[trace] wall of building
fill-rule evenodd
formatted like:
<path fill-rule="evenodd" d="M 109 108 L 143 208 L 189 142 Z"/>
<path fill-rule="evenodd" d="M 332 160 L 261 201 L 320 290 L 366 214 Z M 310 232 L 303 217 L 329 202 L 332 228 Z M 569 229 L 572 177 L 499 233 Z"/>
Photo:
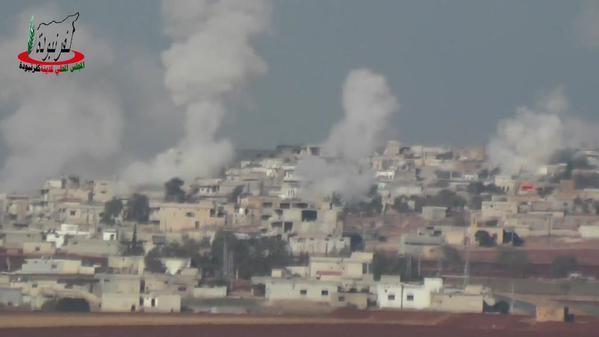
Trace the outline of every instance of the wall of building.
<path fill-rule="evenodd" d="M 142 294 L 140 297 L 140 311 L 147 312 L 175 313 L 181 311 L 181 296 L 174 294 Z"/>
<path fill-rule="evenodd" d="M 22 266 L 21 271 L 22 273 L 31 274 L 79 274 L 81 267 L 81 261 L 79 260 L 48 259 L 27 259 Z"/>
<path fill-rule="evenodd" d="M 337 292 L 337 284 L 328 282 L 303 280 L 281 280 L 273 279 L 265 283 L 265 297 L 270 300 L 302 300 L 320 302 L 325 302 L 329 303 L 333 297 Z"/>
<path fill-rule="evenodd" d="M 139 293 L 103 293 L 101 297 L 101 312 L 136 312 L 140 310 L 140 306 L 139 304 L 140 300 Z"/>
<path fill-rule="evenodd" d="M 193 288 L 192 293 L 193 297 L 198 298 L 223 298 L 227 296 L 227 287 L 197 287 Z"/>
<path fill-rule="evenodd" d="M 289 240 L 289 246 L 292 254 L 296 256 L 303 254 L 307 254 L 313 256 L 333 255 L 338 253 L 345 249 L 349 250 L 350 246 L 350 237 L 292 237 Z"/>
<path fill-rule="evenodd" d="M 216 204 L 212 202 L 202 202 L 198 203 L 156 203 L 151 205 L 152 211 L 150 215 L 150 222 L 159 225 L 162 231 L 171 232 L 186 231 L 198 229 L 209 226 L 223 226 L 225 223 L 225 214 L 220 212 Z"/>
<path fill-rule="evenodd" d="M 458 293 L 433 293 L 431 299 L 431 309 L 445 312 L 466 313 L 483 313 L 483 295 Z"/>

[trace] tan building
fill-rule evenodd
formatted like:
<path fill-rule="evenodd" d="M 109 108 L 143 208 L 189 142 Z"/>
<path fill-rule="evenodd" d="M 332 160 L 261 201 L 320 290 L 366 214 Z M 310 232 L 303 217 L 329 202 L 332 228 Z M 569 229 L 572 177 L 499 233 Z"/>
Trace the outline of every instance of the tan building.
<path fill-rule="evenodd" d="M 371 270 L 371 265 L 373 258 L 373 253 L 359 252 L 353 252 L 349 258 L 337 257 L 311 257 L 309 265 L 309 274 L 310 278 L 326 281 L 327 280 L 341 280 L 345 279 L 362 280 L 362 279 L 372 277 Z"/>
<path fill-rule="evenodd" d="M 225 225 L 226 221 L 226 215 L 223 206 L 219 206 L 215 202 L 207 201 L 202 201 L 198 203 L 155 203 L 151 204 L 150 222 L 153 224 L 159 225 L 161 230 L 167 232 L 191 231 L 207 227 L 215 226 L 220 227 Z"/>
<path fill-rule="evenodd" d="M 518 213 L 518 206 L 516 202 L 510 201 L 483 201 L 481 209 L 481 216 L 483 219 L 492 218 L 503 218 L 507 215 L 515 214 Z"/>
<path fill-rule="evenodd" d="M 104 203 L 112 199 L 114 195 L 113 189 L 113 185 L 110 181 L 104 180 L 95 180 L 91 182 L 92 188 L 92 201 L 102 203 Z"/>
<path fill-rule="evenodd" d="M 539 322 L 564 322 L 568 320 L 570 315 L 568 307 L 561 306 L 557 305 L 539 305 L 536 309 L 536 320 Z"/>
<path fill-rule="evenodd" d="M 59 222 L 78 225 L 89 226 L 95 226 L 101 221 L 101 215 L 104 210 L 104 205 L 97 203 L 92 204 L 90 203 L 68 202 L 63 202 L 58 205 L 57 219 Z"/>

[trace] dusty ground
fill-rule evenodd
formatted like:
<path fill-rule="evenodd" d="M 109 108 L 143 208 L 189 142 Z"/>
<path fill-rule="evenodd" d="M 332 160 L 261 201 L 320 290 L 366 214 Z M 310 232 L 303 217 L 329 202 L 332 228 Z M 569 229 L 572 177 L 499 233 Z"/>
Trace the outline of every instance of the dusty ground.
<path fill-rule="evenodd" d="M 599 325 L 599 319 L 580 318 L 574 323 L 536 323 L 528 317 L 523 316 L 459 315 L 419 312 L 399 312 L 395 311 L 371 312 L 339 311 L 329 315 L 318 317 L 248 316 L 201 315 L 152 315 L 128 314 L 118 315 L 110 314 L 68 315 L 46 314 L 0 314 L 0 336 L 25 337 L 38 336 L 51 337 L 58 336 L 113 337 L 143 335 L 144 337 L 165 336 L 258 336 L 262 337 L 277 336 L 293 337 L 298 336 L 325 336 L 329 337 L 342 336 L 416 336 L 420 337 L 437 336 L 503 336 L 541 336 L 545 337 L 562 336 L 597 336 Z"/>

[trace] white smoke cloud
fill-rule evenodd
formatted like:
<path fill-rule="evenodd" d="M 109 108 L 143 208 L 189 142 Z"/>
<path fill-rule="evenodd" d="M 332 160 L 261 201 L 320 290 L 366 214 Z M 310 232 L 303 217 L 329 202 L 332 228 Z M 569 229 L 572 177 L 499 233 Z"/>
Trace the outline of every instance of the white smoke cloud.
<path fill-rule="evenodd" d="M 391 117 L 399 108 L 398 101 L 392 93 L 384 77 L 367 69 L 357 69 L 350 72 L 346 80 L 343 91 L 343 104 L 345 115 L 343 119 L 332 128 L 328 138 L 323 145 L 323 155 L 332 157 L 332 161 L 316 157 L 305 157 L 298 163 L 297 170 L 298 175 L 304 179 L 304 189 L 307 194 L 329 195 L 334 192 L 339 194 L 346 200 L 359 199 L 365 197 L 374 182 L 374 174 L 369 167 L 366 159 L 377 147 L 383 143 Z"/>
<path fill-rule="evenodd" d="M 548 163 L 553 155 L 560 149 L 571 147 L 575 148 L 583 146 L 597 146 L 599 138 L 596 133 L 597 125 L 586 121 L 585 122 L 571 115 L 569 101 L 561 87 L 540 98 L 532 108 L 519 106 L 514 117 L 500 121 L 497 127 L 497 132 L 490 141 L 487 147 L 487 151 L 490 163 L 499 167 L 504 174 L 515 174 L 520 172 L 537 173 L 540 168 Z"/>
<path fill-rule="evenodd" d="M 247 0 L 192 1 L 163 1 L 162 12 L 165 24 L 165 32 L 173 41 L 172 46 L 162 54 L 162 63 L 165 69 L 165 85 L 175 103 L 186 110 L 184 135 L 175 147 L 157 155 L 152 161 L 134 163 L 124 171 L 122 180 L 133 185 L 160 183 L 174 177 L 189 178 L 212 175 L 233 158 L 233 148 L 229 140 L 216 138 L 226 111 L 226 101 L 243 89 L 252 78 L 266 72 L 267 66 L 251 46 L 251 40 L 254 36 L 267 30 L 270 24 L 271 8 L 270 0 Z"/>
<path fill-rule="evenodd" d="M 72 47 L 86 53 L 86 68 L 82 71 L 72 74 L 52 75 L 26 73 L 18 69 L 17 53 L 26 49 L 26 33 L 30 15 L 34 12 L 37 22 L 48 21 L 59 18 L 63 14 L 52 8 L 46 9 L 37 8 L 20 16 L 21 27 L 10 36 L 0 38 L 0 79 L 0 104 L 13 112 L 0 122 L 0 130 L 9 154 L 0 173 L 0 187 L 5 191 L 26 190 L 40 185 L 43 179 L 61 174 L 69 162 L 83 157 L 91 161 L 100 161 L 113 155 L 119 151 L 121 142 L 123 113 L 120 100 L 112 86 L 100 79 L 114 64 L 113 51 L 108 44 L 90 33 L 86 25 L 78 23 Z"/>
<path fill-rule="evenodd" d="M 599 47 L 599 1 L 595 0 L 586 0 L 582 7 L 581 13 L 577 18 L 575 22 L 575 28 L 578 39 L 581 43 L 583 45 L 589 48 L 595 48 Z"/>
<path fill-rule="evenodd" d="M 345 113 L 344 119 L 334 126 L 324 145 L 324 150 L 326 154 L 356 161 L 370 155 L 375 148 L 383 143 L 390 116 L 399 109 L 398 101 L 392 93 L 384 77 L 367 69 L 358 69 L 350 72 L 346 80 L 343 91 L 343 105 Z"/>

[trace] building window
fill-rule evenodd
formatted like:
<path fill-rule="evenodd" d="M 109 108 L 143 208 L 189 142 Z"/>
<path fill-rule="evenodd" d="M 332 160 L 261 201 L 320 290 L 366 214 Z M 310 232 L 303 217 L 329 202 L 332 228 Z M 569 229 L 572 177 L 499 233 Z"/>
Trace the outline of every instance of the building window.
<path fill-rule="evenodd" d="M 315 210 L 302 210 L 301 215 L 301 220 L 305 222 L 312 222 L 317 220 L 317 211 Z"/>
<path fill-rule="evenodd" d="M 300 291 L 300 295 L 305 296 L 307 295 L 307 290 L 305 289 L 301 289 Z"/>
<path fill-rule="evenodd" d="M 338 300 L 340 301 L 338 302 L 344 302 L 345 301 L 345 297 L 343 296 L 339 296 Z"/>
<path fill-rule="evenodd" d="M 192 212 L 187 212 L 186 215 L 188 217 L 194 217 L 194 213 Z"/>
<path fill-rule="evenodd" d="M 329 291 L 327 290 L 322 290 L 321 293 L 322 296 L 327 296 L 329 295 Z"/>
<path fill-rule="evenodd" d="M 156 300 L 157 299 L 153 298 L 151 300 L 151 307 L 155 307 L 156 305 Z"/>
<path fill-rule="evenodd" d="M 75 210 L 71 210 L 70 213 L 71 216 L 75 216 L 76 215 L 76 211 Z"/>
<path fill-rule="evenodd" d="M 263 204 L 263 208 L 272 208 L 273 206 L 272 202 L 264 202 Z"/>
<path fill-rule="evenodd" d="M 393 294 L 389 294 L 388 296 L 388 300 L 390 301 L 394 301 L 395 299 L 395 295 Z"/>
<path fill-rule="evenodd" d="M 408 301 L 413 301 L 414 299 L 414 295 L 412 294 L 407 294 L 406 299 Z"/>

